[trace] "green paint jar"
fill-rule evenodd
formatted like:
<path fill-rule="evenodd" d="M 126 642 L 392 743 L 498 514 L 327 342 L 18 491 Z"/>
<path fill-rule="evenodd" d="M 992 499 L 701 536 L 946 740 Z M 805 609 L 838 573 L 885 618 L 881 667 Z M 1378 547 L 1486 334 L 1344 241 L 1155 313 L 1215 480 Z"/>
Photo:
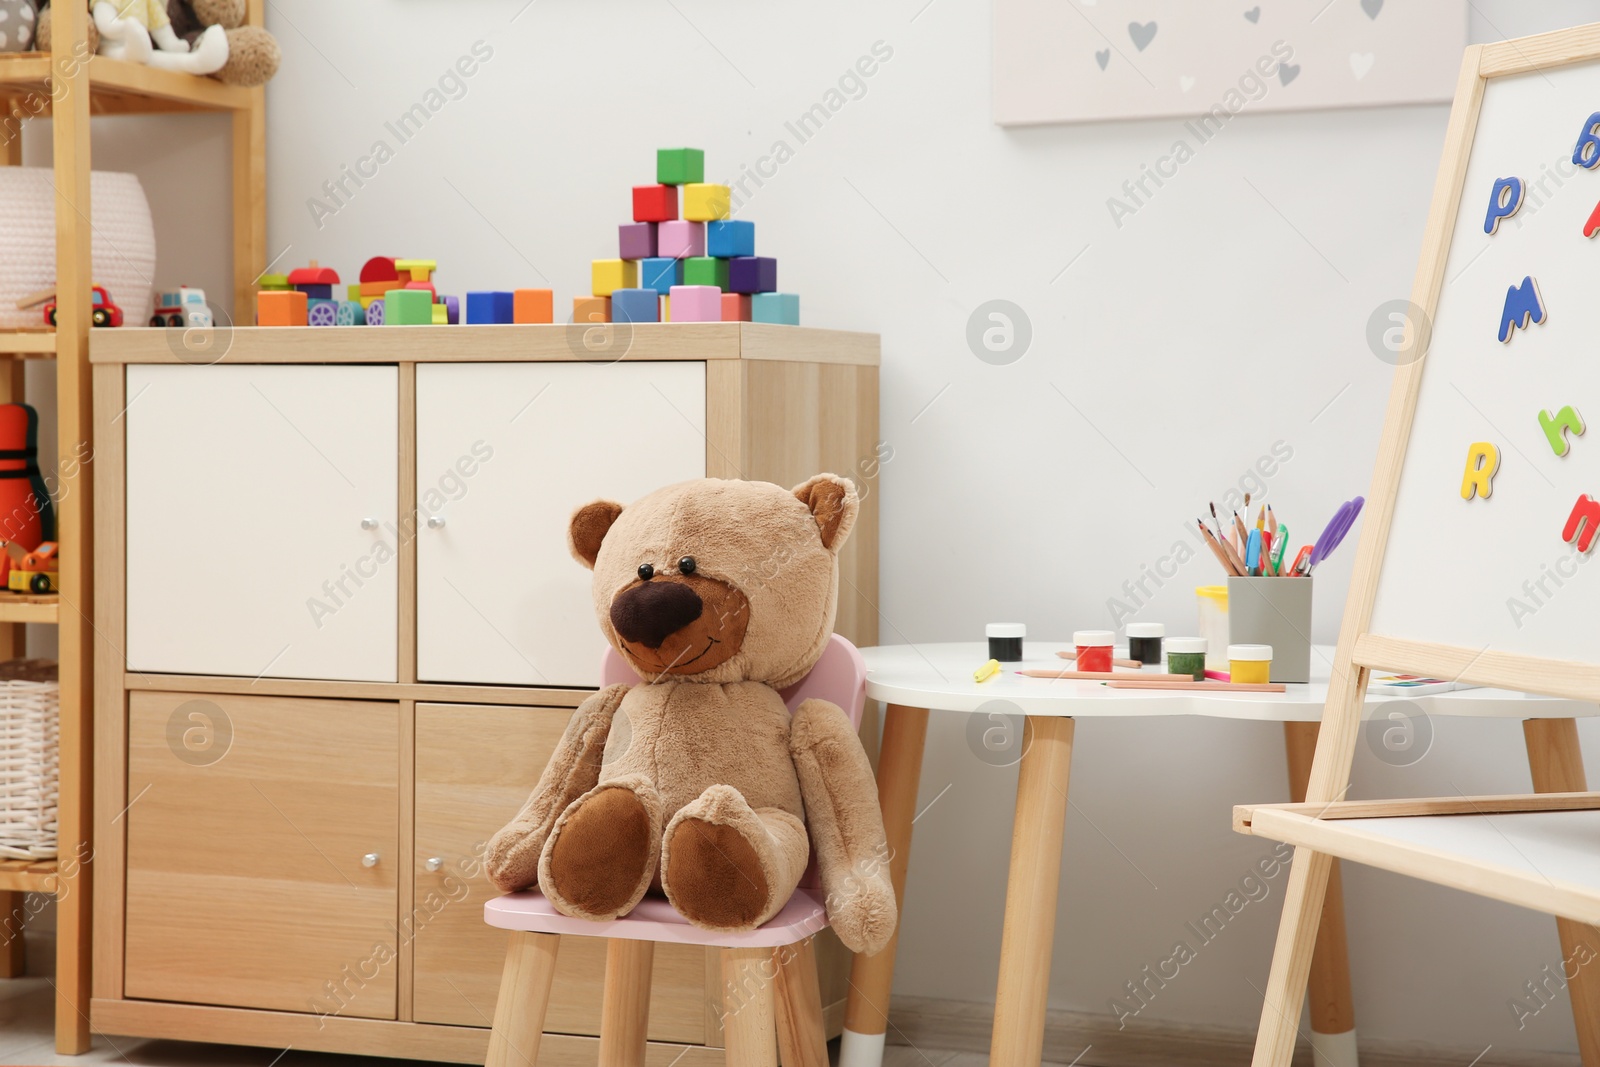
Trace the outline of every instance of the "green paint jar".
<path fill-rule="evenodd" d="M 1207 639 L 1194 637 L 1182 637 L 1180 638 L 1168 638 L 1165 643 L 1169 673 L 1176 675 L 1188 675 L 1197 681 L 1205 680 Z"/>

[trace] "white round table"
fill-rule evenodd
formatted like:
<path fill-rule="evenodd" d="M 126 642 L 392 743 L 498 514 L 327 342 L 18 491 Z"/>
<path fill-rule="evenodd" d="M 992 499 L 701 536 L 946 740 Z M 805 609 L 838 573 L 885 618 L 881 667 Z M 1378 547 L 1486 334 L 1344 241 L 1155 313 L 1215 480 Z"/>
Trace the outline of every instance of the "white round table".
<path fill-rule="evenodd" d="M 1286 729 L 1292 800 L 1303 800 L 1334 657 L 1333 647 L 1313 647 L 1310 684 L 1289 684 L 1284 693 L 1112 689 L 1097 681 L 1029 678 L 1016 673 L 1019 669 L 1072 670 L 1075 664 L 1056 655 L 1067 644 L 1027 641 L 1024 662 L 1003 664 L 1003 673 L 979 684 L 972 673 L 990 658 L 983 642 L 887 646 L 861 649 L 868 669 L 867 696 L 887 704 L 877 776 L 897 900 L 903 893 L 929 709 L 982 714 L 1022 729 L 1019 778 L 990 1059 L 993 1064 L 1037 1064 L 1041 1061 L 1074 723 L 1076 717 L 1185 715 L 1283 722 Z M 1420 715 L 1516 718 L 1524 721 L 1538 791 L 1555 791 L 1585 786 L 1539 778 L 1552 761 L 1534 755 L 1576 746 L 1575 718 L 1600 715 L 1600 705 L 1490 689 L 1466 689 L 1422 695 L 1368 695 L 1366 717 L 1394 717 L 1397 724 Z M 1311 975 L 1313 1042 L 1321 1062 L 1353 1067 L 1357 1061 L 1341 894 L 1337 865 L 1330 879 Z M 839 1067 L 880 1067 L 898 935 L 881 954 L 854 959 Z M 1129 678 L 1165 669 L 1152 666 L 1143 671 L 1117 670 Z"/>

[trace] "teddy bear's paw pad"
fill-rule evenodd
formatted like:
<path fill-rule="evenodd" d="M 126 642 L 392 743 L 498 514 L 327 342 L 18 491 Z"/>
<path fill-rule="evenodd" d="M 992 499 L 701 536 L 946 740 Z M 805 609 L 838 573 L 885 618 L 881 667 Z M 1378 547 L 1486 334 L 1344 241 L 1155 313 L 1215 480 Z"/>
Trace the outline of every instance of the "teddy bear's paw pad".
<path fill-rule="evenodd" d="M 757 850 L 738 827 L 695 817 L 679 818 L 665 847 L 669 858 L 662 878 L 675 908 L 697 925 L 718 929 L 754 928 L 765 917 L 773 894 Z"/>
<path fill-rule="evenodd" d="M 843 944 L 853 952 L 873 955 L 885 948 L 894 933 L 897 922 L 897 910 L 892 887 L 886 879 L 863 879 L 849 884 L 835 894 L 830 894 L 829 905 L 830 923 Z"/>
<path fill-rule="evenodd" d="M 612 918 L 631 910 L 653 873 L 655 828 L 649 811 L 636 793 L 624 788 L 604 788 L 593 793 L 565 815 L 549 848 L 546 894 L 565 913 L 597 918 Z"/>

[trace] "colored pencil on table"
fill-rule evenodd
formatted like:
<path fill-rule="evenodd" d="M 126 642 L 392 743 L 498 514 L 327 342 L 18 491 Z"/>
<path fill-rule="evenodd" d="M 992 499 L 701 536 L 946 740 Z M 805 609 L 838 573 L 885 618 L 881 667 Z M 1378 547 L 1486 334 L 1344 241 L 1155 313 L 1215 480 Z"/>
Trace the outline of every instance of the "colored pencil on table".
<path fill-rule="evenodd" d="M 1076 671 L 1055 671 L 1039 669 L 1026 669 L 1015 672 L 1019 675 L 1034 678 L 1059 679 L 1096 680 L 1102 681 L 1130 679 L 1129 675 L 1110 672 Z M 1161 682 L 1175 680 L 1192 680 L 1192 676 L 1183 674 L 1151 673 L 1140 677 Z"/>
<path fill-rule="evenodd" d="M 1113 666 L 1135 669 L 1141 669 L 1144 665 L 1141 661 L 1132 659 L 1113 658 Z M 1069 660 L 1076 660 L 1078 652 L 1074 649 L 1058 651 L 1056 656 Z"/>
<path fill-rule="evenodd" d="M 1107 687 L 1121 689 L 1142 689 L 1168 691 L 1250 692 L 1269 693 L 1286 693 L 1286 686 L 1282 683 L 1249 684 L 1245 683 L 1198 682 L 1187 676 L 1179 676 L 1185 680 L 1171 681 L 1153 677 L 1149 679 L 1123 679 L 1106 681 Z"/>

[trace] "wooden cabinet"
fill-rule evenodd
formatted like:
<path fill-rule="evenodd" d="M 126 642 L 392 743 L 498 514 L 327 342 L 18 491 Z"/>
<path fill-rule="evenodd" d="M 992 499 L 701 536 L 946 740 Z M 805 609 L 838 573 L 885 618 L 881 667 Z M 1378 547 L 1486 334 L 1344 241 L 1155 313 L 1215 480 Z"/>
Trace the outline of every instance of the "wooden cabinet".
<path fill-rule="evenodd" d="M 416 710 L 415 860 L 413 1017 L 419 1022 L 485 1027 L 492 1020 L 508 934 L 482 922 L 482 903 L 498 894 L 481 871 L 481 846 L 526 800 L 564 729 L 572 709 L 484 707 L 471 705 L 419 704 Z M 655 954 L 650 1037 L 661 1041 L 702 1043 L 705 1039 L 706 950 L 691 946 L 662 945 Z M 554 1032 L 598 1034 L 605 953 L 603 940 L 570 937 L 562 946 L 546 1025 Z"/>
<path fill-rule="evenodd" d="M 599 497 L 628 502 L 664 485 L 706 475 L 706 374 L 704 363 L 635 362 L 606 363 L 423 364 L 416 371 L 418 676 L 421 681 L 596 687 L 604 644 L 594 618 L 588 571 L 572 560 L 567 548 L 567 525 L 575 509 Z"/>
<path fill-rule="evenodd" d="M 177 366 L 129 367 L 125 410 L 127 465 L 127 663 L 131 669 L 192 674 L 396 681 L 397 579 L 395 536 L 397 509 L 398 368 L 390 366 Z"/>
<path fill-rule="evenodd" d="M 398 820 L 400 727 L 397 705 L 387 703 L 140 692 L 129 703 L 128 736 L 126 991 L 129 997 L 393 1020 L 396 1014 L 396 885 L 403 868 Z"/>

